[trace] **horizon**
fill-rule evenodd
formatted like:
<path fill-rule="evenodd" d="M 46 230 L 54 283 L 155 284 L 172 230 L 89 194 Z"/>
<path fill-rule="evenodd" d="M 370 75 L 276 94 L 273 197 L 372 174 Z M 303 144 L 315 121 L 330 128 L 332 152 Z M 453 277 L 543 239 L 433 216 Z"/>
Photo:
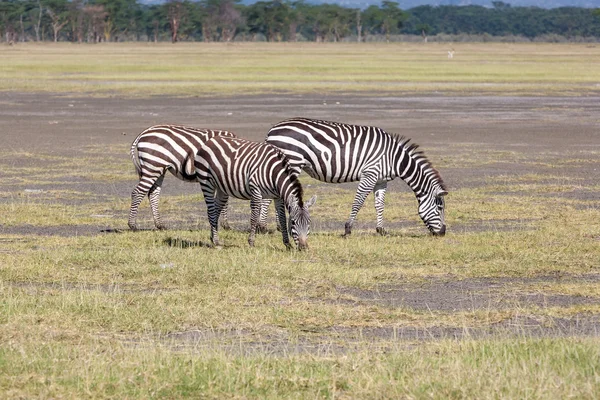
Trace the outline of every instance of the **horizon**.
<path fill-rule="evenodd" d="M 600 8 L 599 0 L 513 0 L 511 1 L 501 1 L 513 7 L 537 7 L 547 9 L 565 7 L 592 8 Z M 488 8 L 494 8 L 493 3 L 497 0 L 400 0 L 396 1 L 401 9 L 410 9 L 415 7 L 427 5 L 434 6 L 482 6 Z M 307 0 L 306 3 L 327 4 L 339 4 L 346 7 L 356 7 L 365 8 L 371 5 L 379 5 L 383 2 L 380 0 Z M 159 4 L 164 3 L 169 0 L 138 0 L 143 4 Z M 265 0 L 239 0 L 241 4 L 248 5 Z"/>

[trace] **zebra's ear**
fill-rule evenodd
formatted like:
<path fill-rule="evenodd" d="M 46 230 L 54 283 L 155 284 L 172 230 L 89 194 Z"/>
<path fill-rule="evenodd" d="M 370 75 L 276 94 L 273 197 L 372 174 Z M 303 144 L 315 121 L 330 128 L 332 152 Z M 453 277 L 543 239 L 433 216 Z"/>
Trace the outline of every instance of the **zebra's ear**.
<path fill-rule="evenodd" d="M 305 203 L 306 207 L 309 208 L 315 204 L 317 197 L 316 195 L 313 195 L 309 201 Z"/>

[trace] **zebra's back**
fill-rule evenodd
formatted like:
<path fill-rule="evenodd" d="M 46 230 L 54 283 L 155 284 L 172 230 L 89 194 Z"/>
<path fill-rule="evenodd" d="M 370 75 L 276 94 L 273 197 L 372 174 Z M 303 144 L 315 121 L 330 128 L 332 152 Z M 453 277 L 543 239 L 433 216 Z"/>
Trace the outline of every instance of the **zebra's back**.
<path fill-rule="evenodd" d="M 227 137 L 215 137 L 206 141 L 196 156 L 196 174 L 200 180 L 209 180 L 221 190 L 231 196 L 241 199 L 251 200 L 254 188 L 260 188 L 262 196 L 266 198 L 273 198 L 278 197 L 280 188 L 276 187 L 280 178 L 290 173 L 288 162 L 281 150 L 267 143 L 261 142 L 254 142 L 239 138 Z"/>
<path fill-rule="evenodd" d="M 377 216 L 377 232 L 384 233 L 383 222 L 384 200 L 388 182 L 398 177 L 408 184 L 415 194 L 419 204 L 418 212 L 429 230 L 435 234 L 445 235 L 444 208 L 444 197 L 447 193 L 445 185 L 436 169 L 432 166 L 418 146 L 404 136 L 392 135 L 377 127 L 355 125 L 304 118 L 295 118 L 280 122 L 272 127 L 267 135 L 266 141 L 280 148 L 293 162 L 313 177 L 321 181 L 335 183 L 359 181 L 349 218 L 345 226 L 345 235 L 349 235 L 357 214 L 370 192 L 374 193 Z"/>
<path fill-rule="evenodd" d="M 215 136 L 236 136 L 229 131 L 202 129 L 177 125 L 155 125 L 141 132 L 132 143 L 130 150 L 130 154 L 139 178 L 139 182 L 133 190 L 128 224 L 132 230 L 137 229 L 136 219 L 140 203 L 144 197 L 148 196 L 156 228 L 164 229 L 165 227 L 161 220 L 158 207 L 162 184 L 167 170 L 171 172 L 180 179 L 186 181 L 196 181 L 194 162 L 195 154 L 205 141 Z M 222 226 L 228 228 L 226 207 L 221 219 Z"/>
<path fill-rule="evenodd" d="M 139 174 L 144 167 L 150 170 L 167 169 L 180 179 L 187 181 L 195 180 L 194 157 L 200 147 L 209 139 L 216 136 L 236 137 L 234 133 L 228 131 L 204 129 L 177 125 L 155 125 L 141 132 L 131 145 L 131 155 Z"/>
<path fill-rule="evenodd" d="M 369 126 L 364 126 L 304 118 L 295 118 L 280 122 L 272 127 L 267 135 L 266 141 L 280 148 L 290 159 L 292 163 L 302 166 L 311 176 L 322 181 L 334 183 L 358 181 L 364 169 L 378 163 L 382 162 L 393 141 L 393 137 L 380 128 Z"/>

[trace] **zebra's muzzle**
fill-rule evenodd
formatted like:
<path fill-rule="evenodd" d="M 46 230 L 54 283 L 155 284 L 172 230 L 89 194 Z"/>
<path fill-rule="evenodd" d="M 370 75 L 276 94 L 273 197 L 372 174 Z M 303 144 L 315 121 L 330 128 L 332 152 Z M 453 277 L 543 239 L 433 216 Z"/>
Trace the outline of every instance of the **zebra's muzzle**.
<path fill-rule="evenodd" d="M 436 231 L 432 229 L 431 232 L 434 236 L 444 236 L 446 232 L 446 225 L 442 225 L 442 226 L 439 231 Z"/>
<path fill-rule="evenodd" d="M 309 248 L 308 243 L 306 238 L 299 238 L 298 241 L 297 246 L 298 250 L 305 250 Z"/>

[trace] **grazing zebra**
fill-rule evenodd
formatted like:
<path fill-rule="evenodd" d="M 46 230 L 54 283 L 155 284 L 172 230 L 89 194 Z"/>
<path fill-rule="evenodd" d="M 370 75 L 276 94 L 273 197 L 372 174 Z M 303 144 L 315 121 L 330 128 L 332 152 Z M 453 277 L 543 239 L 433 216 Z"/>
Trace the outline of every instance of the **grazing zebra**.
<path fill-rule="evenodd" d="M 324 182 L 337 183 L 359 181 L 350 216 L 345 225 L 345 235 L 349 235 L 357 214 L 369 193 L 374 191 L 377 216 L 376 232 L 384 234 L 383 222 L 384 200 L 387 182 L 399 177 L 406 182 L 416 195 L 419 204 L 418 212 L 429 231 L 436 235 L 444 235 L 446 230 L 444 219 L 444 196 L 448 193 L 440 176 L 417 146 L 404 137 L 390 134 L 379 128 L 370 126 L 361 126 L 302 118 L 296 118 L 280 122 L 273 126 L 268 133 L 266 142 L 279 147 L 288 157 L 293 165 L 303 169 L 312 177 Z M 266 214 L 263 209 L 263 221 Z"/>
<path fill-rule="evenodd" d="M 235 137 L 233 133 L 227 131 L 203 129 L 174 125 L 155 125 L 141 132 L 132 143 L 130 151 L 131 157 L 139 177 L 139 182 L 134 189 L 131 195 L 132 199 L 128 223 L 131 230 L 137 230 L 136 218 L 139 206 L 144 197 L 148 196 L 156 228 L 161 229 L 165 228 L 161 220 L 158 210 L 159 198 L 163 181 L 167 170 L 183 181 L 197 181 L 194 163 L 195 154 L 205 141 L 215 136 L 222 136 Z M 225 207 L 221 216 L 221 223 L 224 229 L 228 229 L 227 214 L 227 208 Z"/>
<path fill-rule="evenodd" d="M 263 199 L 275 199 L 275 205 L 284 243 L 287 248 L 291 248 L 286 222 L 285 209 L 289 212 L 290 232 L 298 248 L 303 249 L 308 247 L 307 241 L 310 224 L 310 217 L 308 208 L 314 204 L 316 197 L 305 203 L 302 198 L 303 190 L 296 173 L 291 170 L 287 159 L 280 149 L 266 143 L 257 143 L 238 138 L 224 137 L 213 137 L 202 146 L 196 156 L 196 172 L 203 191 L 211 228 L 211 240 L 214 245 L 219 245 L 217 221 L 220 212 L 230 196 L 251 201 L 251 227 L 248 241 L 250 246 L 254 246 L 255 236 Z"/>

